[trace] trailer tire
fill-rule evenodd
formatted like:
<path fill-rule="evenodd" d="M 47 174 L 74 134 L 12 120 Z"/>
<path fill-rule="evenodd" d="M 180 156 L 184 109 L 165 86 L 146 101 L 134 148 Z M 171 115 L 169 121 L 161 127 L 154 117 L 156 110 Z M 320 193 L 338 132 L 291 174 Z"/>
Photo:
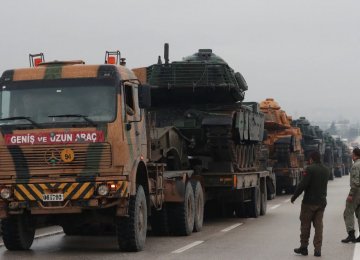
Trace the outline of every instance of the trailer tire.
<path fill-rule="evenodd" d="M 251 198 L 252 198 L 251 202 L 247 203 L 250 205 L 247 205 L 248 213 L 249 217 L 256 218 L 260 215 L 261 203 L 261 199 L 260 188 L 258 187 L 254 187 L 251 192 L 252 194 Z"/>
<path fill-rule="evenodd" d="M 235 209 L 235 213 L 238 218 L 246 218 L 248 213 L 247 210 L 246 203 L 245 203 L 241 201 L 240 201 L 238 202 L 237 203 Z"/>
<path fill-rule="evenodd" d="M 70 223 L 68 224 L 64 224 L 62 225 L 63 231 L 64 232 L 66 236 L 78 236 L 83 235 L 81 231 L 80 227 L 78 227 Z"/>
<path fill-rule="evenodd" d="M 265 215 L 267 210 L 267 186 L 265 181 L 263 184 L 262 182 L 263 189 L 261 191 L 261 202 L 260 211 L 260 215 Z"/>
<path fill-rule="evenodd" d="M 166 205 L 164 204 L 162 209 L 160 210 L 153 210 L 152 214 L 150 218 L 151 228 L 153 234 L 158 236 L 169 235 L 170 232 L 169 231 L 168 214 L 166 209 Z"/>
<path fill-rule="evenodd" d="M 195 208 L 194 215 L 194 225 L 193 232 L 199 232 L 201 231 L 203 226 L 204 212 L 204 196 L 202 187 L 200 182 L 198 181 L 193 181 L 191 182 L 194 194 L 194 204 Z"/>
<path fill-rule="evenodd" d="M 330 172 L 329 176 L 329 180 L 334 180 L 334 171 L 335 170 L 331 169 L 328 171 Z"/>
<path fill-rule="evenodd" d="M 194 216 L 195 210 L 194 195 L 192 187 L 189 181 L 185 186 L 184 197 L 184 201 L 180 203 L 175 203 L 169 204 L 168 210 L 169 216 L 170 231 L 175 235 L 182 236 L 187 236 L 191 234 L 193 230 L 194 226 Z"/>
<path fill-rule="evenodd" d="M 119 250 L 124 251 L 134 252 L 141 251 L 144 247 L 146 238 L 147 228 L 147 209 L 145 193 L 143 187 L 140 185 L 137 186 L 137 191 L 135 196 L 131 196 L 129 202 L 128 217 L 121 217 L 117 218 L 116 223 L 116 231 L 118 240 Z"/>
<path fill-rule="evenodd" d="M 2 230 L 3 240 L 5 247 L 9 250 L 28 250 L 31 246 L 33 242 L 35 234 L 35 224 L 31 215 L 27 214 L 23 214 L 21 215 L 15 215 L 8 218 L 2 220 Z"/>
<path fill-rule="evenodd" d="M 277 191 L 276 188 L 277 186 L 276 182 L 276 178 L 275 174 L 273 174 L 268 178 L 266 178 L 267 192 L 267 198 L 268 200 L 272 200 L 275 199 Z M 273 186 L 270 186 L 271 185 Z"/>

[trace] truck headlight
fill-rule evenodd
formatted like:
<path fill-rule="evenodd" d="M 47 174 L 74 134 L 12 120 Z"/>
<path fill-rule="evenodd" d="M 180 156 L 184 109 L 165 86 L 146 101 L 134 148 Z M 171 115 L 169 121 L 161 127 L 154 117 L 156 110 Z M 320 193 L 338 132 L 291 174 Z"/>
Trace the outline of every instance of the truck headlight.
<path fill-rule="evenodd" d="M 105 184 L 103 184 L 99 186 L 97 190 L 98 195 L 103 196 L 105 196 L 109 194 L 109 187 Z"/>
<path fill-rule="evenodd" d="M 11 196 L 11 192 L 10 188 L 6 187 L 2 187 L 4 188 L 1 188 L 0 195 L 2 199 L 6 199 L 6 200 L 10 198 Z"/>

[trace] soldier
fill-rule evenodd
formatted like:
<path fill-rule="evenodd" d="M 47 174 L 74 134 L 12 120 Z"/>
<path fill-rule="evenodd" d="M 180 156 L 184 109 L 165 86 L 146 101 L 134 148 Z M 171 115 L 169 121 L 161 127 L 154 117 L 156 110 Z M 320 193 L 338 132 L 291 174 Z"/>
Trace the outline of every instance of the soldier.
<path fill-rule="evenodd" d="M 354 163 L 350 171 L 350 186 L 351 188 L 348 196 L 346 200 L 346 207 L 343 214 L 345 223 L 346 229 L 348 233 L 348 237 L 340 241 L 344 243 L 355 242 L 360 242 L 360 235 L 356 240 L 355 236 L 354 221 L 354 211 L 358 220 L 359 228 L 360 226 L 360 221 L 359 217 L 360 211 L 360 157 L 360 148 L 354 148 L 352 155 L 352 159 Z"/>
<path fill-rule="evenodd" d="M 327 185 L 330 172 L 320 161 L 320 154 L 317 150 L 311 153 L 309 161 L 310 164 L 303 173 L 303 177 L 294 194 L 291 199 L 292 204 L 300 194 L 304 191 L 304 195 L 301 207 L 300 218 L 301 224 L 300 247 L 293 250 L 295 253 L 303 255 L 308 255 L 308 248 L 311 226 L 312 222 L 315 229 L 315 233 L 313 242 L 314 246 L 314 256 L 320 257 L 321 255 L 322 238 L 323 230 L 323 217 L 325 209 L 327 203 L 326 199 L 327 193 Z"/>

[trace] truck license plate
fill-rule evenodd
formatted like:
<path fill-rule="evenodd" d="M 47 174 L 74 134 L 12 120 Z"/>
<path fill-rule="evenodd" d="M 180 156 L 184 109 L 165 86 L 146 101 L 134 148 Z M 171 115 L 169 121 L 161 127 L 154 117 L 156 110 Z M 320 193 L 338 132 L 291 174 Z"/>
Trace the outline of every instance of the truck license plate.
<path fill-rule="evenodd" d="M 43 194 L 43 201 L 63 201 L 64 199 L 64 195 L 62 194 Z"/>

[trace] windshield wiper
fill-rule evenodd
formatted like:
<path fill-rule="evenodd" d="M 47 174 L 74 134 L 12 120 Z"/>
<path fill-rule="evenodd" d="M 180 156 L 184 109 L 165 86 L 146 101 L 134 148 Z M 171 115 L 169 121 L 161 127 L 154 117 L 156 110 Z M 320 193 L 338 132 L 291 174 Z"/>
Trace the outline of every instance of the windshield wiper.
<path fill-rule="evenodd" d="M 26 120 L 28 121 L 37 128 L 42 128 L 42 126 L 33 120 L 32 121 L 31 117 L 21 116 L 16 116 L 18 117 L 13 117 L 1 118 L 0 121 L 15 120 Z"/>
<path fill-rule="evenodd" d="M 96 127 L 97 125 L 94 121 L 88 118 L 89 117 L 84 115 L 78 114 L 63 114 L 59 115 L 50 115 L 47 117 L 60 118 L 66 118 L 71 117 L 78 118 L 82 118 L 91 125 Z"/>

